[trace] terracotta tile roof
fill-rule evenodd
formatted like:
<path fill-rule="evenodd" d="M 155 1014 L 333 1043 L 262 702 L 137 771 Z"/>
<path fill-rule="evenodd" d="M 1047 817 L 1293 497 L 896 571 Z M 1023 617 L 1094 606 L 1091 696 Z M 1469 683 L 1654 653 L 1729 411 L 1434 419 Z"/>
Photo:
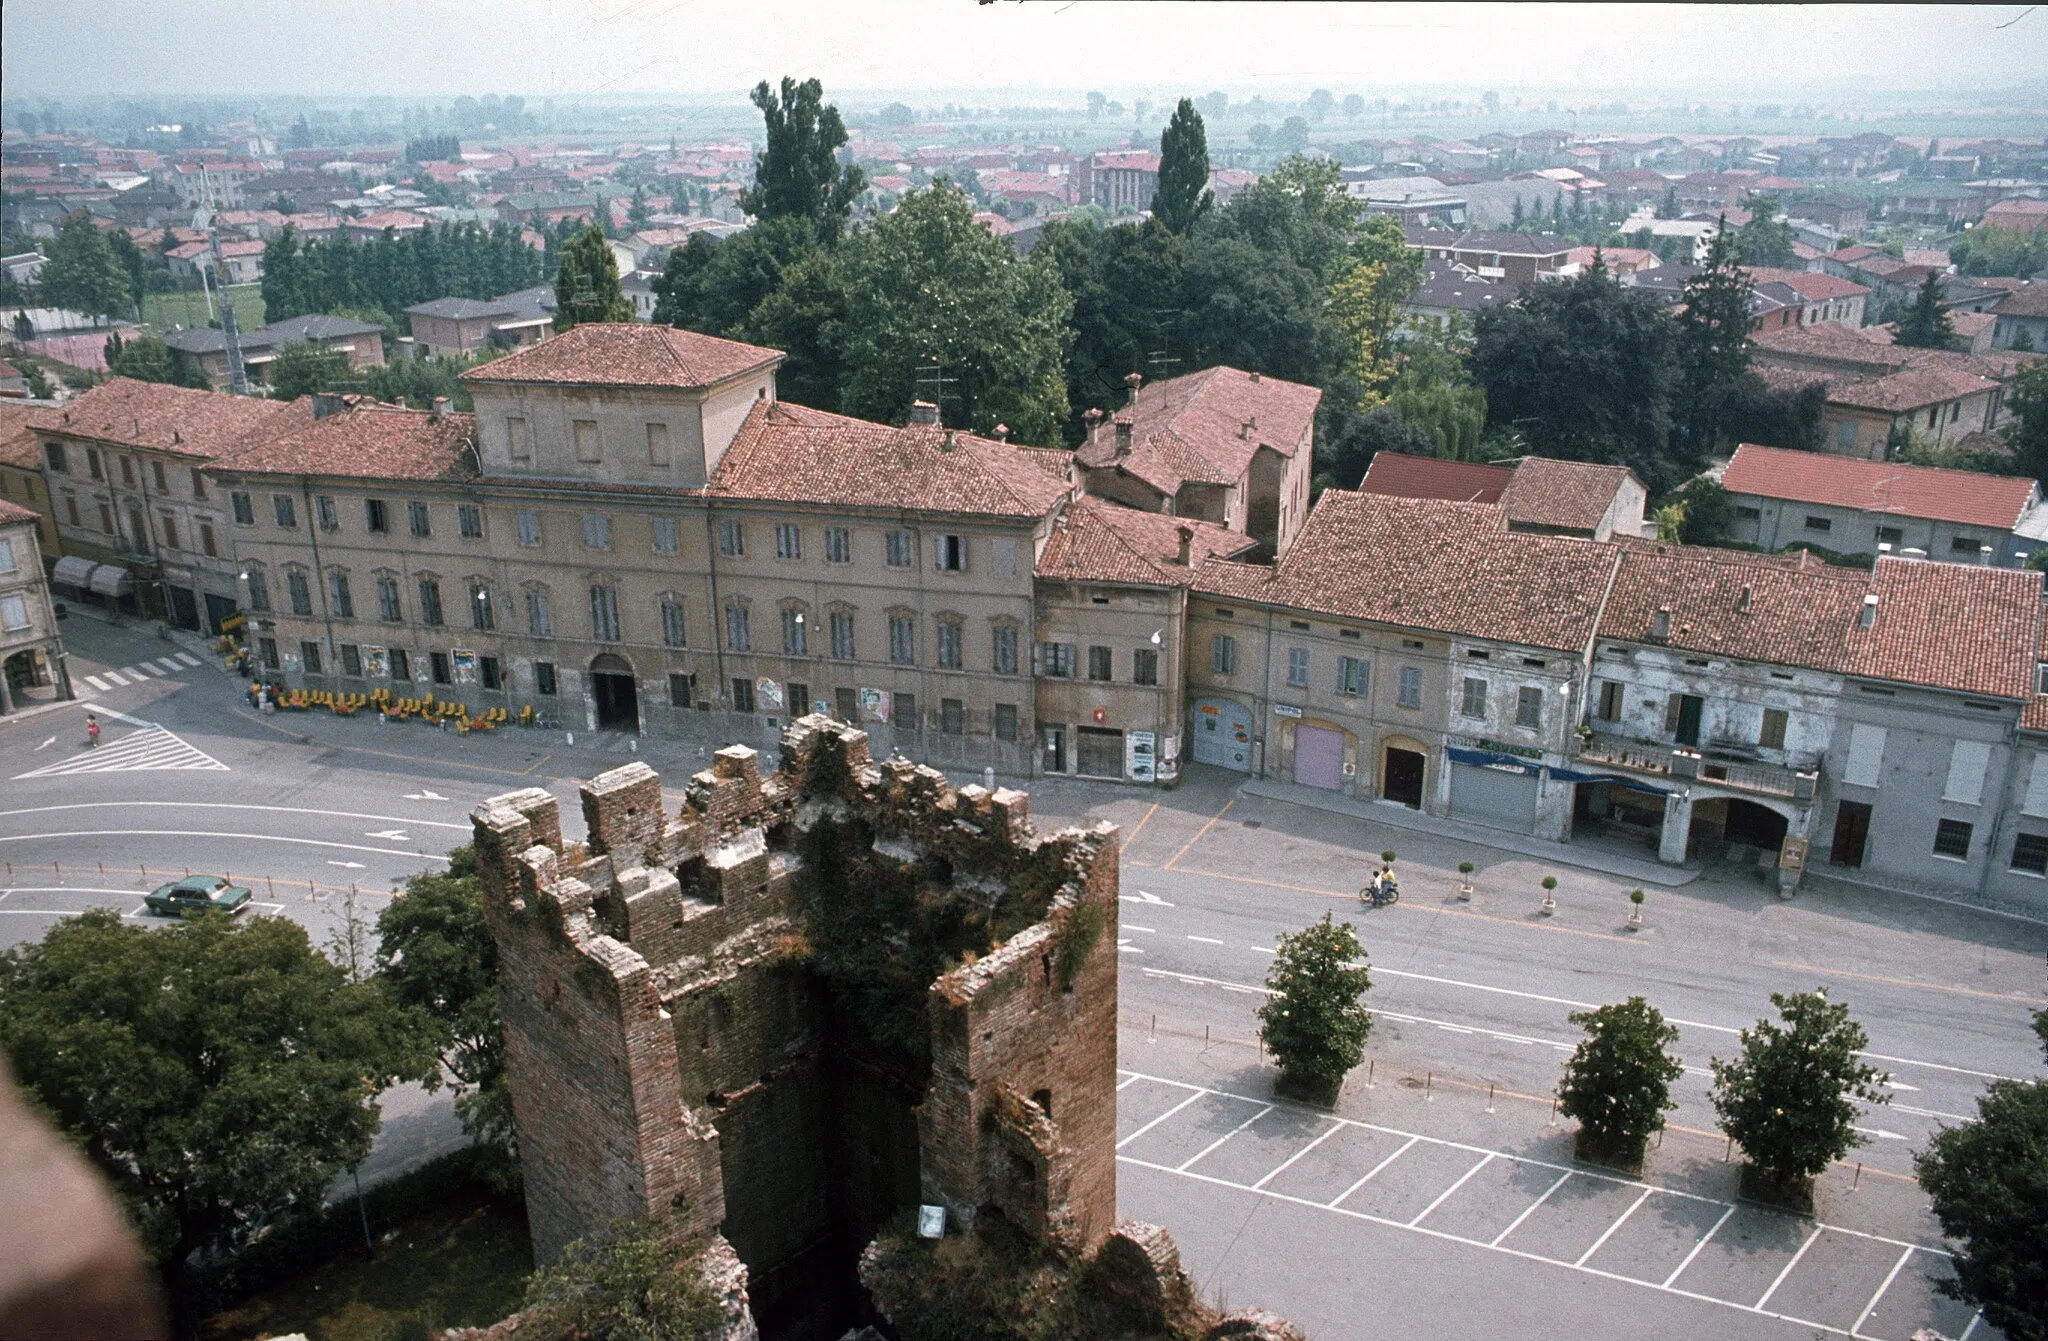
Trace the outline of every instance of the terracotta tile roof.
<path fill-rule="evenodd" d="M 204 460 L 213 457 L 246 434 L 290 412 L 282 403 L 115 377 L 51 412 L 41 421 L 47 432 L 119 446 L 133 446 Z"/>
<path fill-rule="evenodd" d="M 1896 413 L 1925 407 L 1996 389 L 1999 384 L 1996 380 L 1953 368 L 1909 368 L 1880 378 L 1831 380 L 1827 398 L 1832 403 Z"/>
<path fill-rule="evenodd" d="M 1990 311 L 2000 315 L 2034 317 L 2048 317 L 2048 281 L 2036 281 L 2011 291 L 1998 301 Z"/>
<path fill-rule="evenodd" d="M 28 508 L 4 499 L 0 499 L 0 524 L 29 522 L 34 523 L 40 521 L 40 514 Z"/>
<path fill-rule="evenodd" d="M 1832 671 L 1841 670 L 1846 631 L 1856 619 L 1868 580 L 1863 571 L 1821 566 L 1791 568 L 1730 551 L 1659 545 L 1624 546 L 1620 570 L 1599 624 L 1602 638 L 1650 644 L 1657 611 L 1670 610 L 1670 633 L 1661 643 L 1674 648 L 1749 661 Z"/>
<path fill-rule="evenodd" d="M 372 403 L 354 405 L 345 411 L 314 419 L 310 398 L 289 403 L 289 416 L 245 437 L 214 461 L 214 468 L 226 473 L 424 481 L 443 481 L 474 478 L 476 465 L 469 444 L 474 435 L 474 416 L 454 413 L 437 419 L 431 413 Z"/>
<path fill-rule="evenodd" d="M 1521 459 L 1500 498 L 1511 524 L 1589 532 L 1595 531 L 1632 473 L 1626 467 L 1560 460 L 1533 456 Z"/>
<path fill-rule="evenodd" d="M 1212 523 L 1148 512 L 1083 497 L 1069 506 L 1047 540 L 1036 569 L 1039 578 L 1069 581 L 1126 583 L 1167 586 L 1188 586 L 1205 560 L 1242 555 L 1256 544 L 1247 537 Z M 1189 530 L 1189 562 L 1179 560 L 1180 530 Z"/>
<path fill-rule="evenodd" d="M 1587 644 L 1619 553 L 1616 546 L 1590 540 L 1507 532 L 1500 506 L 1402 498 L 1326 489 L 1286 557 L 1273 567 L 1212 560 L 1199 570 L 1193 589 L 1208 596 L 1268 604 L 1334 616 L 1577 653 Z"/>
<path fill-rule="evenodd" d="M 670 327 L 631 323 L 582 324 L 534 346 L 461 374 L 462 380 L 484 383 L 526 383 L 695 388 L 710 386 L 751 371 L 779 364 L 786 355 L 778 350 L 731 341 Z"/>
<path fill-rule="evenodd" d="M 2036 486 L 2032 479 L 1988 475 L 1975 472 L 1852 459 L 1746 444 L 1740 445 L 1721 478 L 1727 492 L 1978 526 L 2009 532 L 2032 500 Z"/>
<path fill-rule="evenodd" d="M 2035 695 L 2022 710 L 2021 719 L 2021 729 L 2036 732 L 2048 732 L 2048 695 Z"/>
<path fill-rule="evenodd" d="M 1867 631 L 1852 625 L 1846 635 L 1845 671 L 1853 675 L 2017 700 L 2034 698 L 2035 659 L 2042 626 L 2042 576 L 2039 572 L 1890 558 L 1879 559 L 1870 589 L 1879 597 L 1874 626 Z"/>
<path fill-rule="evenodd" d="M 1498 502 L 1515 473 L 1511 466 L 1444 460 L 1383 451 L 1375 454 L 1358 488 L 1361 492 L 1401 497 L 1489 503 Z"/>
<path fill-rule="evenodd" d="M 32 430 L 47 418 L 53 418 L 55 413 L 50 406 L 25 404 L 17 401 L 0 400 L 0 463 L 28 469 L 40 468 L 42 453 Z"/>
<path fill-rule="evenodd" d="M 1807 270 L 1764 267 L 1748 267 L 1747 271 L 1753 282 L 1780 282 L 1791 288 L 1802 298 L 1809 301 L 1822 301 L 1867 295 L 1871 292 L 1867 287 L 1833 275 Z"/>
<path fill-rule="evenodd" d="M 851 507 L 907 509 L 1017 518 L 1043 516 L 1070 492 L 1063 478 L 1039 462 L 1044 453 L 929 425 L 896 427 L 859 420 L 785 402 L 756 401 L 705 489 L 710 496 Z"/>
<path fill-rule="evenodd" d="M 1091 468 L 1118 466 L 1170 497 L 1187 481 L 1232 485 L 1242 478 L 1258 448 L 1265 446 L 1287 458 L 1309 440 L 1322 390 L 1220 365 L 1196 373 L 1142 385 L 1134 402 L 1114 415 L 1132 423 L 1132 453 L 1117 457 L 1115 424 L 1106 422 L 1076 452 L 1077 460 Z"/>

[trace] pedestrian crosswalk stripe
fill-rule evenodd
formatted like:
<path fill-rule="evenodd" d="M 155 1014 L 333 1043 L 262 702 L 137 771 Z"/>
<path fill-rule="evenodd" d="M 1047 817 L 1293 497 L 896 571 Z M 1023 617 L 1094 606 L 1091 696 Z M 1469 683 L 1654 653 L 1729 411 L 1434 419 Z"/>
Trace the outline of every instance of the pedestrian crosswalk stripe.
<path fill-rule="evenodd" d="M 176 674 L 179 669 L 176 663 L 168 658 L 162 658 L 144 663 L 149 669 L 167 675 Z"/>
<path fill-rule="evenodd" d="M 145 682 L 149 678 L 148 674 L 138 666 L 123 667 L 121 672 L 139 682 Z"/>
<path fill-rule="evenodd" d="M 106 680 L 117 686 L 124 686 L 130 682 L 117 671 L 109 669 L 101 672 L 101 676 Z"/>
<path fill-rule="evenodd" d="M 159 726 L 150 726 L 97 748 L 33 771 L 15 776 L 15 780 L 89 773 L 156 771 L 230 771 L 227 766 L 170 731 Z"/>
<path fill-rule="evenodd" d="M 200 660 L 188 653 L 181 652 L 174 655 L 176 661 L 187 667 L 196 668 L 202 664 Z"/>
<path fill-rule="evenodd" d="M 98 692 L 104 692 L 109 686 L 104 680 L 92 675 L 84 675 L 80 678 Z"/>

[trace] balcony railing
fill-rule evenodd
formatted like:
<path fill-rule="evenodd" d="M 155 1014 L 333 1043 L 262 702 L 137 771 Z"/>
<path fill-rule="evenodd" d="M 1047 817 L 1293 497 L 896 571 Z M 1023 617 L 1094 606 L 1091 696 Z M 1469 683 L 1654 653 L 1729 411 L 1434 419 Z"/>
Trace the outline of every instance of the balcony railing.
<path fill-rule="evenodd" d="M 1752 793 L 1809 802 L 1815 794 L 1820 763 L 1817 755 L 1808 769 L 1716 758 L 1697 751 L 1596 732 L 1582 738 L 1576 752 L 1581 761 L 1624 771 L 1679 780 L 1694 780 L 1731 791 Z"/>

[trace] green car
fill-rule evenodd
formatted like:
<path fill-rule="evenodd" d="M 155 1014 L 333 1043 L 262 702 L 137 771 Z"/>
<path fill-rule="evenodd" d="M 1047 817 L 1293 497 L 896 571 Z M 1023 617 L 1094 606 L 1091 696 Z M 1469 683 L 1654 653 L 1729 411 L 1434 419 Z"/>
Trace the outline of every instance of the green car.
<path fill-rule="evenodd" d="M 199 915 L 211 909 L 233 914 L 242 911 L 254 897 L 249 889 L 231 885 L 221 876 L 196 876 L 162 885 L 145 896 L 145 907 L 152 913 L 169 916 Z"/>

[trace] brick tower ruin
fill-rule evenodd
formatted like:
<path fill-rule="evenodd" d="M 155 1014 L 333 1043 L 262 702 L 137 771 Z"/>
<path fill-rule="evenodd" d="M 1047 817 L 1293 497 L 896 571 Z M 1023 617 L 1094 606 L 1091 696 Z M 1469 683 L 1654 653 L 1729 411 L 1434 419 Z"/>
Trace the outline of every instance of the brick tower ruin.
<path fill-rule="evenodd" d="M 944 1205 L 957 1226 L 994 1214 L 1024 1233 L 1088 1254 L 1114 1227 L 1118 840 L 1113 826 L 1036 835 L 1022 792 L 950 787 L 939 772 L 901 760 L 871 761 L 866 734 L 814 715 L 784 731 L 779 771 L 761 778 L 755 750 L 730 746 L 691 780 L 678 814 L 665 812 L 659 775 L 637 762 L 582 785 L 587 842 L 564 843 L 557 800 L 539 788 L 496 796 L 472 815 L 488 921 L 499 951 L 503 1027 L 532 1237 L 540 1261 L 603 1221 L 678 1207 L 692 1233 L 726 1238 L 747 1266 L 755 1309 L 784 1333 L 824 1332 L 847 1314 L 859 1250 L 887 1220 L 920 1203 Z"/>

